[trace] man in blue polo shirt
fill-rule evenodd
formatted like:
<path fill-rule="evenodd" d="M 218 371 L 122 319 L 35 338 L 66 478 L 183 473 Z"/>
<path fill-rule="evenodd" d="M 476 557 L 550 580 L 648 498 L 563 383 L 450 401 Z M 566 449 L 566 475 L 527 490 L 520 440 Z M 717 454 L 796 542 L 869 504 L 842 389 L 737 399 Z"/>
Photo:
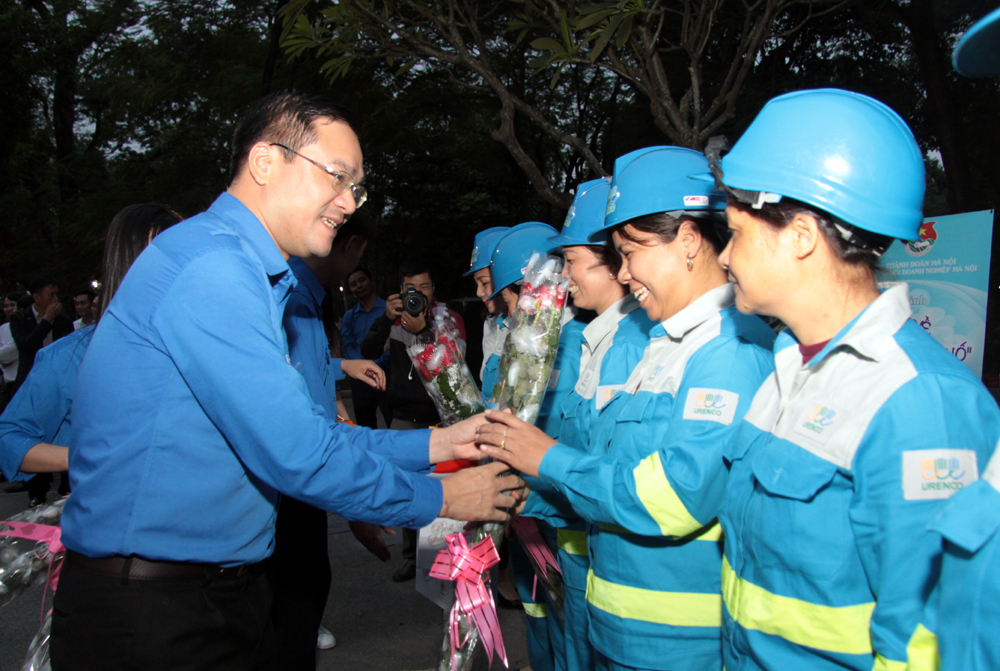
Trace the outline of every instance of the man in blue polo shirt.
<path fill-rule="evenodd" d="M 344 359 L 363 359 L 360 349 L 361 343 L 370 329 L 372 324 L 386 309 L 386 301 L 376 295 L 374 282 L 368 270 L 362 267 L 358 267 L 347 276 L 348 288 L 358 301 L 356 305 L 347 311 L 342 321 L 341 332 Z M 363 382 L 351 379 L 352 399 L 356 424 L 370 428 L 377 428 L 376 408 L 380 409 L 387 428 L 392 424 L 392 413 L 386 392 L 373 389 Z M 375 361 L 384 369 L 388 369 L 389 355 L 387 351 Z"/>
<path fill-rule="evenodd" d="M 104 314 L 81 366 L 70 449 L 73 492 L 62 518 L 62 539 L 68 549 L 54 605 L 51 651 L 52 669 L 251 669 L 269 661 L 274 632 L 267 623 L 272 591 L 260 564 L 272 551 L 278 492 L 359 521 L 422 527 L 439 515 L 464 520 L 506 518 L 498 508 L 516 506 L 518 497 L 501 493 L 523 486 L 519 477 L 496 477 L 507 467 L 499 463 L 459 472 L 440 481 L 417 474 L 438 461 L 479 455 L 473 443 L 476 420 L 443 429 L 402 432 L 374 431 L 335 424 L 312 402 L 303 377 L 293 368 L 282 325 L 283 308 L 296 281 L 286 259 L 328 255 L 337 229 L 364 200 L 362 154 L 349 111 L 322 98 L 281 91 L 258 100 L 239 123 L 234 134 L 230 186 L 207 211 L 160 234 L 137 259 Z"/>

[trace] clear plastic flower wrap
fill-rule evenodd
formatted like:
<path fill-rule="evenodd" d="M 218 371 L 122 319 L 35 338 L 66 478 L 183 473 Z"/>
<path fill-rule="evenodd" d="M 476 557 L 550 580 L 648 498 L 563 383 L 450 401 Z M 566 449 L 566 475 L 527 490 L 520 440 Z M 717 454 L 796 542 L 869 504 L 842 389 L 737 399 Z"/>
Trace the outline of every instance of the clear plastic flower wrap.
<path fill-rule="evenodd" d="M 439 414 L 443 426 L 447 426 L 484 411 L 486 405 L 466 363 L 458 343 L 459 333 L 455 320 L 446 307 L 439 305 L 433 309 L 431 320 L 431 332 L 419 335 L 415 343 L 407 348 L 407 352 Z"/>
<path fill-rule="evenodd" d="M 557 352 L 569 280 L 561 277 L 563 261 L 560 257 L 535 253 L 529 260 L 518 302 L 501 357 L 493 398 L 499 409 L 510 409 L 517 417 L 532 424 L 537 420 Z M 446 629 L 439 671 L 467 671 L 471 668 L 476 647 L 481 640 L 497 640 L 500 632 L 480 632 L 465 613 L 458 612 Z M 555 560 L 538 564 L 537 557 L 541 554 L 529 550 L 528 555 L 558 617 L 562 620 L 562 582 L 556 566 L 554 571 L 547 565 Z M 499 548 L 508 524 L 493 522 L 471 524 L 466 536 L 468 545 L 472 548 L 488 537 Z M 453 646 L 453 640 L 465 641 L 461 646 Z M 491 580 L 487 575 L 484 582 L 489 590 Z M 451 631 L 457 625 L 458 632 Z"/>
<path fill-rule="evenodd" d="M 557 256 L 535 254 L 529 260 L 516 308 L 498 367 L 497 381 L 493 390 L 493 399 L 499 409 L 511 408 L 519 419 L 532 424 L 537 420 L 557 353 L 569 280 L 561 277 L 563 260 Z"/>
<path fill-rule="evenodd" d="M 44 582 L 49 574 L 49 567 L 58 555 L 50 552 L 47 544 L 33 539 L 8 536 L 0 536 L 0 606 L 7 604 L 32 585 Z M 32 529 L 31 525 L 43 525 L 47 527 L 58 527 L 65 502 L 65 497 L 51 504 L 43 504 L 31 508 L 10 518 L 7 522 L 22 523 L 17 525 L 20 529 Z M 15 527 L 0 521 L 0 531 L 12 531 Z"/>
<path fill-rule="evenodd" d="M 43 623 L 30 644 L 25 660 L 20 671 L 51 671 L 51 667 L 49 651 L 49 646 L 51 634 L 52 615 L 51 610 L 45 617 Z"/>

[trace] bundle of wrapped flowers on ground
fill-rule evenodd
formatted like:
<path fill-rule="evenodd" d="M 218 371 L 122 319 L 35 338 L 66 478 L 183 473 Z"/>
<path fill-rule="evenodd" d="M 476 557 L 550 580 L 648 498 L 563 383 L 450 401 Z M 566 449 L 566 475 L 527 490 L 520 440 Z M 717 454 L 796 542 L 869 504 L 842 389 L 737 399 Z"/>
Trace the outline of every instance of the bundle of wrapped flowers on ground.
<path fill-rule="evenodd" d="M 563 260 L 557 256 L 536 254 L 529 260 L 518 302 L 501 358 L 493 398 L 499 409 L 509 409 L 526 422 L 535 423 L 557 353 L 568 284 L 561 276 Z M 504 523 L 489 522 L 471 525 L 461 538 L 449 537 L 448 549 L 441 552 L 436 563 L 440 567 L 435 576 L 456 581 L 456 601 L 444 639 L 442 661 L 439 671 L 469 671 L 476 646 L 481 639 L 491 663 L 494 653 L 507 663 L 494 605 L 488 569 L 507 529 Z M 528 548 L 528 553 L 547 591 L 561 604 L 561 582 L 557 571 L 548 570 L 548 565 L 557 566 L 552 553 L 536 546 Z M 460 591 L 470 597 L 461 599 Z"/>
<path fill-rule="evenodd" d="M 411 361 L 419 373 L 427 391 L 436 408 L 444 426 L 450 425 L 484 411 L 486 406 L 458 345 L 459 333 L 454 319 L 445 306 L 436 306 L 432 312 L 430 331 L 418 335 L 415 343 L 407 348 Z"/>

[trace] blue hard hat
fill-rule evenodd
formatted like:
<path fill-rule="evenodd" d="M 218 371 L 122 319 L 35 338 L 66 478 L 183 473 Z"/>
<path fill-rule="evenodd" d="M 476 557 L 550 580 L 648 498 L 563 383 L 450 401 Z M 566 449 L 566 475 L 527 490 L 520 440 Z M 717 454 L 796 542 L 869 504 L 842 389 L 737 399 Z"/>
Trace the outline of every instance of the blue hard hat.
<path fill-rule="evenodd" d="M 923 156 L 908 126 L 895 112 L 882 103 L 867 96 L 838 89 L 816 89 L 785 94 L 768 102 L 730 152 L 721 161 L 722 182 L 728 188 L 759 194 L 756 202 L 777 202 L 783 196 L 803 202 L 858 228 L 885 236 L 907 240 L 918 240 L 925 184 Z"/>
<path fill-rule="evenodd" d="M 495 298 L 503 288 L 519 280 L 523 279 L 527 264 L 534 252 L 547 253 L 555 247 L 547 240 L 558 232 L 552 226 L 538 222 L 525 222 L 512 227 L 493 243 L 494 250 L 492 256 L 492 279 L 495 290 L 489 299 Z"/>
<path fill-rule="evenodd" d="M 490 265 L 491 261 L 493 243 L 511 228 L 508 227 L 493 227 L 484 230 L 476 234 L 474 240 L 474 246 L 471 259 L 470 269 L 462 275 L 467 276 Z"/>
<path fill-rule="evenodd" d="M 956 46 L 952 56 L 953 65 L 956 71 L 968 77 L 979 77 L 994 76 L 1000 74 L 1000 9 L 999 7 L 972 26 L 963 36 Z"/>
<path fill-rule="evenodd" d="M 603 244 L 608 234 L 603 230 L 608 195 L 611 186 L 609 179 L 601 178 L 580 184 L 559 235 L 552 237 L 547 241 L 556 246 Z M 590 235 L 600 232 L 591 240 Z"/>
<path fill-rule="evenodd" d="M 641 216 L 664 212 L 693 215 L 725 210 L 725 195 L 714 188 L 714 184 L 691 178 L 708 172 L 708 162 L 703 154 L 692 149 L 670 146 L 656 146 L 635 150 L 616 159 L 613 178 L 608 197 L 605 220 L 600 232 L 606 235 L 608 229 Z"/>

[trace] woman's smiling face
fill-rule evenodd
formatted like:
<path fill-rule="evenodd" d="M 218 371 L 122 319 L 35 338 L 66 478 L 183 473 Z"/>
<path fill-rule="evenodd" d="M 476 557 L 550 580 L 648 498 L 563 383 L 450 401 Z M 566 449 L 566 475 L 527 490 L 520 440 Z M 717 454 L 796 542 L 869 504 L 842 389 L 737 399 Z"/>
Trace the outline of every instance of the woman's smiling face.
<path fill-rule="evenodd" d="M 623 230 L 628 237 L 623 236 L 618 230 L 613 232 L 613 240 L 616 248 L 622 256 L 622 267 L 619 273 L 621 281 L 628 284 L 630 290 L 653 321 L 664 321 L 684 308 L 683 302 L 672 289 L 683 277 L 680 273 L 687 273 L 686 261 L 678 237 L 672 243 L 665 243 L 656 234 L 639 231 L 630 224 L 626 224 Z"/>

